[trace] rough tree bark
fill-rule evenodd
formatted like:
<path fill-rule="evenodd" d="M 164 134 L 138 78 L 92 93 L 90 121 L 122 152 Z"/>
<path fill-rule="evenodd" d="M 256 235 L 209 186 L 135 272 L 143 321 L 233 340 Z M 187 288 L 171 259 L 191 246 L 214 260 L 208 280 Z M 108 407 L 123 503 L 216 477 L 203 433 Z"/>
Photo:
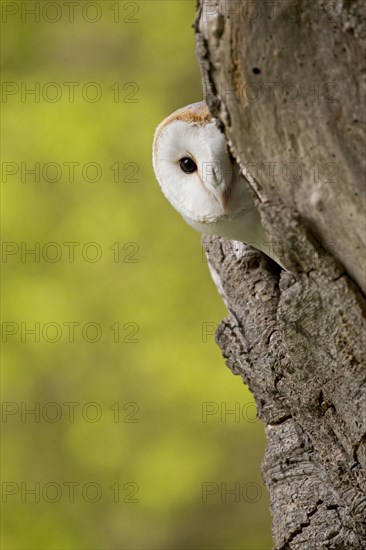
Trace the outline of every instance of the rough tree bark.
<path fill-rule="evenodd" d="M 204 243 L 211 271 L 229 311 L 229 317 L 221 322 L 217 332 L 217 339 L 229 369 L 243 377 L 256 398 L 259 416 L 266 426 L 267 444 L 262 470 L 270 495 L 274 542 L 277 549 L 366 549 L 366 386 L 365 335 L 366 247 L 364 157 L 364 102 L 365 2 L 356 0 L 268 2 L 237 0 L 199 0 L 196 22 L 196 51 L 201 68 L 207 103 L 227 137 L 232 151 L 253 189 L 271 244 L 290 271 L 284 272 L 265 256 L 251 248 L 217 238 L 206 238 Z"/>

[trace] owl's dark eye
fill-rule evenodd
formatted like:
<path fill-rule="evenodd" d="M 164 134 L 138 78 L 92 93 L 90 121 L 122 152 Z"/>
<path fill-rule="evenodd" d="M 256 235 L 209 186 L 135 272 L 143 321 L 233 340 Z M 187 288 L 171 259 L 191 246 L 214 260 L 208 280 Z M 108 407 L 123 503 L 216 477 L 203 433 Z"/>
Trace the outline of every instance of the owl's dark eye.
<path fill-rule="evenodd" d="M 195 172 L 197 170 L 197 166 L 193 159 L 189 157 L 184 157 L 178 162 L 180 163 L 180 167 L 183 172 L 187 174 L 191 174 Z"/>

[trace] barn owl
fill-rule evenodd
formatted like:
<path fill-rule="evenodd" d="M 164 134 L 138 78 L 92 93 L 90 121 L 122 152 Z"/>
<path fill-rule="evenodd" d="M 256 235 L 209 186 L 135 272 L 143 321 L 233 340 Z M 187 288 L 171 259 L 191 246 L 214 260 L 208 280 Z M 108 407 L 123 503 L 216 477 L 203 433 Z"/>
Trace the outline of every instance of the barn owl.
<path fill-rule="evenodd" d="M 180 213 L 187 223 L 205 235 L 214 235 L 248 244 L 264 252 L 281 265 L 270 246 L 260 220 L 259 212 L 255 206 L 252 195 L 236 161 L 231 157 L 225 137 L 220 131 L 211 115 L 205 102 L 200 102 L 189 105 L 174 112 L 164 120 L 156 129 L 153 146 L 153 164 L 155 175 L 164 194 L 175 209 Z"/>

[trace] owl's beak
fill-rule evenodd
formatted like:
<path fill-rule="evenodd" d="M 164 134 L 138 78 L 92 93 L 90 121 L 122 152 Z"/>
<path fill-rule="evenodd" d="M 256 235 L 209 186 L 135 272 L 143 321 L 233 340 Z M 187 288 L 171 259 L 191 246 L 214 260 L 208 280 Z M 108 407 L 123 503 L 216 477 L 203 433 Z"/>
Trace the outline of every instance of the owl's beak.
<path fill-rule="evenodd" d="M 219 195 L 219 201 L 224 211 L 228 210 L 227 209 L 229 197 L 229 191 L 228 189 L 224 189 Z"/>
<path fill-rule="evenodd" d="M 214 169 L 207 181 L 209 187 L 214 196 L 221 206 L 224 211 L 227 212 L 228 203 L 230 196 L 231 180 L 228 186 L 227 182 L 223 181 L 218 172 Z"/>

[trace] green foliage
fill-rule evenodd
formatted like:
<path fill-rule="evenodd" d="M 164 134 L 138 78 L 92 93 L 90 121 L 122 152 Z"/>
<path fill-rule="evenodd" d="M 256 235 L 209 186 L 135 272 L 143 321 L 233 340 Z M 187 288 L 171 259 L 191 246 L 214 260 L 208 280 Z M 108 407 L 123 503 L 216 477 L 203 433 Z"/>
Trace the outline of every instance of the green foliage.
<path fill-rule="evenodd" d="M 247 389 L 225 367 L 211 330 L 226 314 L 202 254 L 199 235 L 187 227 L 161 194 L 151 168 L 151 143 L 155 127 L 172 110 L 202 98 L 192 28 L 195 6 L 193 1 L 138 1 L 134 24 L 122 20 L 132 10 L 121 1 L 119 22 L 112 21 L 116 2 L 101 2 L 103 17 L 96 23 L 83 20 L 77 8 L 72 24 L 65 16 L 55 23 L 14 15 L 3 24 L 3 83 L 40 87 L 40 102 L 28 94 L 22 102 L 20 91 L 3 99 L 3 134 L 2 161 L 13 163 L 19 172 L 4 179 L 2 191 L 4 220 L 3 241 L 18 245 L 20 251 L 3 259 L 3 322 L 16 324 L 18 331 L 3 346 L 3 399 L 7 413 L 11 403 L 20 410 L 3 418 L 4 447 L 1 480 L 18 490 L 3 503 L 2 548 L 53 549 L 262 549 L 270 547 L 268 501 L 259 470 L 264 444 L 262 425 L 231 415 L 220 417 L 224 406 L 233 410 L 236 402 L 253 419 L 252 399 Z M 203 503 L 201 486 L 205 483 L 245 488 L 238 503 L 233 495 L 209 495 Z M 80 92 L 92 81 L 102 89 L 100 101 L 90 102 Z M 61 87 L 62 97 L 53 103 L 46 98 L 50 81 Z M 202 422 L 202 409 L 207 402 L 219 404 L 215 413 Z M 101 331 L 101 338 L 93 343 L 95 328 L 82 335 L 81 328 L 93 321 Z M 21 162 L 27 170 L 39 162 L 41 178 L 22 174 Z M 86 176 L 81 172 L 87 163 L 96 163 L 102 172 L 96 182 L 92 166 Z M 23 241 L 29 249 L 39 245 L 40 256 L 20 255 Z M 25 407 L 34 408 L 38 402 L 40 417 L 19 414 Z M 40 342 L 23 330 L 40 324 Z M 23 490 L 40 484 L 40 502 Z M 74 101 L 70 101 L 65 82 L 77 82 Z M 72 343 L 67 322 L 78 323 Z M 74 261 L 70 261 L 69 242 L 77 243 Z M 93 502 L 93 487 L 101 488 L 101 498 Z M 65 482 L 76 482 L 74 500 Z M 67 403 L 77 403 L 73 422 Z M 59 163 L 57 168 L 42 172 L 46 163 Z M 81 489 L 91 481 L 94 485 L 85 497 Z M 102 252 L 99 261 L 89 261 L 96 249 Z M 69 165 L 76 161 L 74 178 L 70 178 Z M 49 261 L 60 249 L 62 253 L 57 261 Z M 116 81 L 121 95 L 116 102 Z M 98 245 L 85 250 L 86 242 Z M 60 409 L 61 418 L 51 422 Z M 50 482 L 46 495 L 41 490 Z M 211 333 L 206 340 L 205 326 Z"/>

